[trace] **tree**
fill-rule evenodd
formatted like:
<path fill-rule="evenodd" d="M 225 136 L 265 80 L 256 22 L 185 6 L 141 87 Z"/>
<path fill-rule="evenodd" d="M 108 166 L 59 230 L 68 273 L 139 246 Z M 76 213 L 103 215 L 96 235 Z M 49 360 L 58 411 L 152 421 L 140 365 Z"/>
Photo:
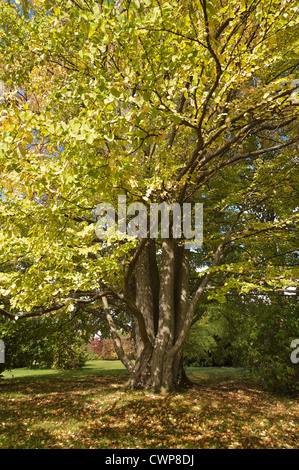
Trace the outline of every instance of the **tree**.
<path fill-rule="evenodd" d="M 225 365 L 245 368 L 264 388 L 282 394 L 297 395 L 299 388 L 299 371 L 296 360 L 296 353 L 291 357 L 293 350 L 299 340 L 292 344 L 294 337 L 299 331 L 299 310 L 296 296 L 274 293 L 266 294 L 256 293 L 251 295 L 229 295 L 226 304 L 209 305 L 206 312 L 201 318 L 191 329 L 184 346 L 184 360 L 188 365 L 197 366 L 221 366 Z"/>
<path fill-rule="evenodd" d="M 231 325 L 230 316 L 230 311 L 231 305 L 227 304 L 211 304 L 204 315 L 192 326 L 185 342 L 183 352 L 184 362 L 190 366 L 243 366 L 238 355 L 238 350 L 234 344 L 239 339 L 237 333 L 242 334 L 243 342 L 246 337 L 244 329 L 244 325 L 236 332 L 235 327 Z M 240 316 L 238 311 L 237 317 Z"/>
<path fill-rule="evenodd" d="M 298 72 L 298 9 L 291 0 L 194 1 L 135 0 L 122 2 L 67 0 L 57 3 L 50 1 L 32 1 L 30 12 L 25 16 L 21 7 L 9 2 L 1 3 L 0 61 L 3 65 L 1 75 L 6 90 L 2 105 L 1 181 L 2 187 L 1 210 L 1 313 L 9 317 L 38 316 L 75 306 L 86 312 L 105 317 L 113 338 L 117 354 L 129 371 L 131 387 L 153 387 L 157 390 L 178 388 L 186 383 L 182 362 L 182 349 L 192 323 L 203 315 L 209 302 L 224 301 L 228 294 L 285 289 L 296 284 L 296 230 L 298 195 L 296 190 L 298 139 L 298 109 L 292 84 Z M 178 233 L 177 212 L 169 211 L 170 233 L 154 237 L 135 228 L 145 210 L 148 218 L 152 204 L 184 204 L 204 204 L 204 243 L 190 249 L 186 244 L 196 229 Z M 126 197 L 126 204 L 139 203 L 128 217 L 137 235 L 128 236 L 113 230 L 100 238 L 96 236 L 97 208 L 101 203 L 110 204 L 122 224 L 124 215 L 117 212 L 119 196 Z M 132 363 L 123 350 L 118 332 L 119 328 L 130 332 L 135 341 L 136 363 Z M 111 228 L 111 211 L 105 225 Z"/>
<path fill-rule="evenodd" d="M 291 345 L 294 338 L 294 332 L 298 337 L 299 325 L 298 304 L 297 300 L 294 296 L 286 295 L 276 295 L 274 296 L 260 296 L 246 303 L 242 302 L 244 306 L 239 305 L 238 312 L 233 313 L 233 317 L 238 317 L 243 323 L 247 331 L 242 338 L 239 336 L 238 342 L 244 345 L 242 348 L 243 352 L 242 356 L 243 363 L 264 386 L 270 390 L 285 394 L 298 395 L 299 387 L 299 370 L 296 363 L 295 365 L 290 358 L 293 349 Z"/>
<path fill-rule="evenodd" d="M 4 342 L 5 346 L 5 368 L 9 369 L 21 367 L 44 366 L 62 369 L 78 368 L 83 366 L 88 358 L 86 347 L 91 335 L 95 334 L 96 330 L 99 326 L 98 320 L 84 315 L 77 309 L 72 312 L 60 312 L 54 315 L 31 318 L 25 318 L 15 321 L 5 318 L 0 317 L 0 336 Z"/>
<path fill-rule="evenodd" d="M 113 339 L 100 339 L 96 336 L 87 346 L 87 350 L 93 354 L 95 358 L 103 360 L 113 360 L 117 359 L 117 355 L 114 346 Z M 134 349 L 134 345 L 131 339 L 127 337 L 121 337 L 121 344 L 124 351 L 130 360 L 135 358 Z"/>

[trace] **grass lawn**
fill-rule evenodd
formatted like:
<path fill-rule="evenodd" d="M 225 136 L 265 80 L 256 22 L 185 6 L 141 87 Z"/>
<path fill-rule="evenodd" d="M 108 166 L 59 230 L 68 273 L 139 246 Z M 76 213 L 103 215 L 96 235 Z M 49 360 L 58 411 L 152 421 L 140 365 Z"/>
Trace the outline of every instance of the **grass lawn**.
<path fill-rule="evenodd" d="M 298 432 L 299 400 L 276 396 L 259 389 L 241 369 L 223 368 L 188 368 L 188 374 L 195 385 L 185 393 L 160 396 L 148 391 L 125 391 L 123 387 L 127 379 L 127 372 L 119 361 L 90 361 L 79 371 L 60 371 L 48 369 L 18 369 L 4 373 L 0 383 L 0 449 L 94 448 L 115 449 L 127 448 L 178 449 L 221 448 L 226 449 L 298 448 L 299 440 Z"/>

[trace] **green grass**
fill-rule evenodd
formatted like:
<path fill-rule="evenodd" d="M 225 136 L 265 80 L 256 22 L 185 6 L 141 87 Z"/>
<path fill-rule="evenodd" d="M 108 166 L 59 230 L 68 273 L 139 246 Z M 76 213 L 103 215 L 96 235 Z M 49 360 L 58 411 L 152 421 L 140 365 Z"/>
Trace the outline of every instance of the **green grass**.
<path fill-rule="evenodd" d="M 9 380 L 28 379 L 30 380 L 36 378 L 40 379 L 47 377 L 50 381 L 51 377 L 64 377 L 64 378 L 76 376 L 81 376 L 99 374 L 103 375 L 107 374 L 112 376 L 117 375 L 125 375 L 127 372 L 121 361 L 106 361 L 96 360 L 94 361 L 88 361 L 83 368 L 76 370 L 62 370 L 42 368 L 43 369 L 35 368 L 30 369 L 28 368 L 23 368 L 13 369 L 10 371 L 4 371 L 2 374 L 3 378 Z"/>
<path fill-rule="evenodd" d="M 127 380 L 127 373 L 120 361 L 89 361 L 83 369 L 75 371 L 59 371 L 48 369 L 17 369 L 4 373 L 4 378 L 0 380 L 0 448 L 37 448 L 148 448 L 152 449 L 217 448 L 298 448 L 298 426 L 299 400 L 279 397 L 259 389 L 241 369 L 225 368 L 188 368 L 188 374 L 195 383 L 187 392 L 160 396 L 150 391 L 127 391 L 123 388 Z"/>
<path fill-rule="evenodd" d="M 62 370 L 42 368 L 21 368 L 13 369 L 10 371 L 3 371 L 2 376 L 7 380 L 28 379 L 41 378 L 47 376 L 50 380 L 50 376 L 55 377 L 65 377 L 89 375 L 99 374 L 102 375 L 127 375 L 127 371 L 121 361 L 95 360 L 93 361 L 87 361 L 83 368 L 76 370 Z M 243 368 L 217 367 L 188 367 L 187 371 L 190 378 L 195 381 L 202 380 L 238 379 L 248 377 Z"/>

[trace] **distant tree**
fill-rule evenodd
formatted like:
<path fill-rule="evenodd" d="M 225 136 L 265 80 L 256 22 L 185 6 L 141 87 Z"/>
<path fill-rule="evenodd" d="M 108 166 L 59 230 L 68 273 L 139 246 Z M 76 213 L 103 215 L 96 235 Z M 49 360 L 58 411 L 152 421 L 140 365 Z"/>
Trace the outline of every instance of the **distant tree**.
<path fill-rule="evenodd" d="M 215 305 L 209 305 L 205 314 L 192 326 L 184 347 L 184 359 L 188 365 L 207 366 L 214 365 L 218 366 L 227 365 L 244 367 L 251 372 L 253 377 L 267 389 L 281 393 L 296 394 L 299 390 L 299 370 L 298 363 L 292 362 L 291 357 L 293 349 L 291 345 L 294 338 L 299 338 L 299 308 L 297 296 L 288 295 L 263 295 L 229 295 L 226 303 Z"/>
<path fill-rule="evenodd" d="M 232 315 L 239 326 L 239 333 L 236 339 L 239 346 L 241 361 L 267 389 L 281 393 L 298 394 L 299 390 L 299 369 L 298 364 L 291 361 L 291 354 L 293 350 L 291 344 L 294 338 L 299 338 L 299 305 L 296 297 L 284 295 L 276 295 L 267 297 L 260 297 L 249 302 L 238 302 Z"/>
<path fill-rule="evenodd" d="M 87 359 L 87 354 L 86 345 L 91 334 L 95 333 L 95 324 L 94 319 L 90 320 L 86 315 L 83 318 L 76 312 L 60 313 L 49 317 L 25 318 L 16 321 L 0 318 L 0 336 L 3 340 L 5 344 L 5 368 L 8 369 L 19 367 L 45 366 L 49 367 L 66 369 L 82 367 Z"/>
<path fill-rule="evenodd" d="M 233 345 L 236 338 L 236 333 L 230 323 L 226 316 L 227 308 L 227 304 L 211 304 L 205 313 L 191 328 L 185 343 L 183 352 L 184 362 L 189 366 L 237 366 L 241 364 L 240 358 L 238 358 Z"/>
<path fill-rule="evenodd" d="M 112 339 L 100 339 L 96 336 L 87 346 L 87 350 L 95 354 L 98 359 L 107 360 L 114 360 L 118 358 L 117 354 L 115 350 L 114 343 Z M 124 351 L 127 356 L 131 359 L 135 359 L 135 354 L 134 345 L 132 339 L 128 337 L 121 337 L 121 344 Z"/>

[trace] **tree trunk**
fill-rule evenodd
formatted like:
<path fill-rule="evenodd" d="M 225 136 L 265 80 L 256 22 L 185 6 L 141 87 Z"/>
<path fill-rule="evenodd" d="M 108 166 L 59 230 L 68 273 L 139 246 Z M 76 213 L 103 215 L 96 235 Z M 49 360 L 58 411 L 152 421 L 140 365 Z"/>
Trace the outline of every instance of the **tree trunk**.
<path fill-rule="evenodd" d="M 178 246 L 176 241 L 172 239 L 163 239 L 162 243 L 161 266 L 159 272 L 157 267 L 155 251 L 151 245 L 152 241 L 147 244 L 139 257 L 134 270 L 136 295 L 135 303 L 142 313 L 148 338 L 148 341 L 144 341 L 144 336 L 140 335 L 139 318 L 134 319 L 134 338 L 136 354 L 135 371 L 131 371 L 129 385 L 134 388 L 148 388 L 153 387 L 157 392 L 174 390 L 184 388 L 189 382 L 184 370 L 182 357 L 183 347 L 183 341 L 181 337 L 179 346 L 177 340 L 184 324 L 188 308 L 189 258 L 189 252 L 182 247 Z M 189 330 L 187 328 L 185 338 Z"/>
<path fill-rule="evenodd" d="M 136 358 L 135 365 L 135 369 L 133 375 L 131 373 L 130 386 L 134 388 L 147 388 L 150 384 L 150 370 L 149 366 L 153 350 L 152 346 L 155 338 L 154 317 L 154 297 L 152 287 L 152 282 L 150 268 L 150 260 L 149 245 L 147 244 L 144 248 L 136 264 L 135 273 L 135 282 L 136 296 L 135 303 L 142 313 L 144 320 L 146 330 L 149 341 L 146 344 L 140 332 L 140 326 L 137 318 L 134 319 L 134 338 Z"/>

